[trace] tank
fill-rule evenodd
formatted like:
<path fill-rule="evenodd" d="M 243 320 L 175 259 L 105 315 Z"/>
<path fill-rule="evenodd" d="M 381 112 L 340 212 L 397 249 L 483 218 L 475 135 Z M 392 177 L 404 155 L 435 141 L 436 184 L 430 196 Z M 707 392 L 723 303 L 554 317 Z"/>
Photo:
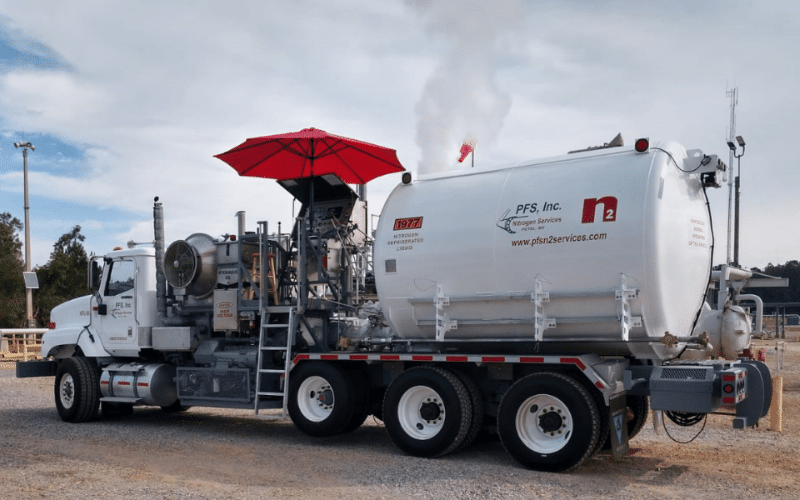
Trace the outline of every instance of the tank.
<path fill-rule="evenodd" d="M 689 336 L 703 303 L 709 280 L 713 243 L 711 220 L 701 176 L 687 168 L 702 153 L 669 141 L 641 152 L 625 147 L 569 155 L 487 170 L 466 170 L 422 178 L 396 187 L 385 203 L 375 237 L 374 265 L 378 295 L 386 319 L 398 336 L 405 339 L 435 339 L 447 342 L 536 342 L 541 352 L 590 352 L 609 355 L 631 355 L 641 359 L 663 359 L 675 356 L 684 346 L 680 343 L 670 348 L 657 342 L 667 333 L 680 337 Z"/>

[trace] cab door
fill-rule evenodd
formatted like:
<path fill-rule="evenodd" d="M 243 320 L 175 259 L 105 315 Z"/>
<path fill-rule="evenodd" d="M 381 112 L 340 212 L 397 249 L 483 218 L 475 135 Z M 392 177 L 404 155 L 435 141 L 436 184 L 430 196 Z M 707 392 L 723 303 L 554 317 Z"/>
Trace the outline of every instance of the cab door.
<path fill-rule="evenodd" d="M 112 261 L 102 291 L 102 302 L 105 306 L 105 314 L 100 316 L 100 336 L 103 344 L 107 351 L 118 356 L 134 356 L 138 354 L 138 324 L 136 316 L 136 282 L 137 268 L 135 260 L 122 258 Z"/>

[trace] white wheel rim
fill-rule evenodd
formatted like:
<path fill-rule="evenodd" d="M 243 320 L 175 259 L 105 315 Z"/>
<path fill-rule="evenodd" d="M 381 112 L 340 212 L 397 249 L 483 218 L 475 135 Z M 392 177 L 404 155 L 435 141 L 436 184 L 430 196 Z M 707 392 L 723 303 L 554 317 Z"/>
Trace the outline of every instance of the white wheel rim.
<path fill-rule="evenodd" d="M 559 399 L 553 396 L 545 394 L 539 394 L 529 398 L 519 407 L 516 417 L 516 427 L 517 433 L 522 442 L 530 449 L 541 454 L 547 454 L 559 451 L 569 442 L 573 431 L 573 420 L 570 412 L 566 405 Z"/>
<path fill-rule="evenodd" d="M 297 399 L 299 410 L 306 419 L 313 422 L 320 422 L 326 419 L 332 413 L 335 401 L 333 390 L 327 380 L 318 376 L 312 376 L 304 380 L 301 384 L 298 390 Z"/>
<path fill-rule="evenodd" d="M 62 406 L 66 409 L 70 409 L 74 403 L 75 399 L 75 387 L 73 378 L 71 374 L 65 373 L 62 377 L 59 384 L 59 396 Z"/>
<path fill-rule="evenodd" d="M 407 390 L 400 399 L 398 406 L 398 417 L 400 425 L 406 434 L 417 440 L 425 440 L 436 436 L 443 428 L 446 416 L 442 397 L 434 390 L 426 386 L 416 386 Z"/>

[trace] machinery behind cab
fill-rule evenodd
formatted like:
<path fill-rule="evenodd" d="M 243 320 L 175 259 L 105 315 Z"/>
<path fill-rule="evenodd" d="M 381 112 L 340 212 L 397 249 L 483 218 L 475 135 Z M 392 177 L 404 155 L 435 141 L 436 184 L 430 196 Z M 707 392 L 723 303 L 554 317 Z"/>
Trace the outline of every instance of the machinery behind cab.
<path fill-rule="evenodd" d="M 280 379 L 262 370 L 284 371 L 288 355 L 286 343 L 287 330 L 295 321 L 299 331 L 294 349 L 313 352 L 324 352 L 336 349 L 339 339 L 352 329 L 352 322 L 340 322 L 339 318 L 353 313 L 368 296 L 366 262 L 365 205 L 350 188 L 333 175 L 280 182 L 302 205 L 292 233 L 269 234 L 266 222 L 260 222 L 257 233 L 247 232 L 244 212 L 238 212 L 238 234 L 215 240 L 207 234 L 197 233 L 173 243 L 164 252 L 157 235 L 156 255 L 163 251 L 164 276 L 170 290 L 159 301 L 159 310 L 165 311 L 163 325 L 152 328 L 152 347 L 177 368 L 178 396 L 183 403 L 234 406 L 240 403 L 250 407 L 255 392 L 281 392 Z M 263 387 L 255 384 L 255 366 L 261 366 Z M 258 350 L 259 341 L 265 348 Z"/>

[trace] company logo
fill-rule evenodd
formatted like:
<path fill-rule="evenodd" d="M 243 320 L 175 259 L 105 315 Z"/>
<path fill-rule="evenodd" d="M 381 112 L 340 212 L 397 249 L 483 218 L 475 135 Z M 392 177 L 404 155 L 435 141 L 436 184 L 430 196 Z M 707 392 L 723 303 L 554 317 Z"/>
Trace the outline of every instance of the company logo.
<path fill-rule="evenodd" d="M 521 219 L 528 218 L 528 216 L 509 216 L 511 209 L 507 209 L 503 216 L 501 219 L 497 221 L 496 226 L 506 231 L 510 234 L 514 234 L 517 232 L 511 229 L 512 222 L 516 219 Z"/>
<path fill-rule="evenodd" d="M 228 309 L 232 307 L 234 305 L 230 302 L 226 302 L 221 302 L 217 304 L 217 307 L 223 309 Z"/>
<path fill-rule="evenodd" d="M 598 206 L 602 206 L 602 221 L 607 222 L 616 221 L 618 201 L 616 197 L 610 196 L 606 196 L 601 198 L 590 198 L 584 200 L 581 223 L 594 223 L 596 211 Z"/>
<path fill-rule="evenodd" d="M 423 217 L 411 217 L 407 218 L 395 219 L 394 225 L 393 229 L 396 231 L 403 230 L 419 229 L 422 227 Z"/>

